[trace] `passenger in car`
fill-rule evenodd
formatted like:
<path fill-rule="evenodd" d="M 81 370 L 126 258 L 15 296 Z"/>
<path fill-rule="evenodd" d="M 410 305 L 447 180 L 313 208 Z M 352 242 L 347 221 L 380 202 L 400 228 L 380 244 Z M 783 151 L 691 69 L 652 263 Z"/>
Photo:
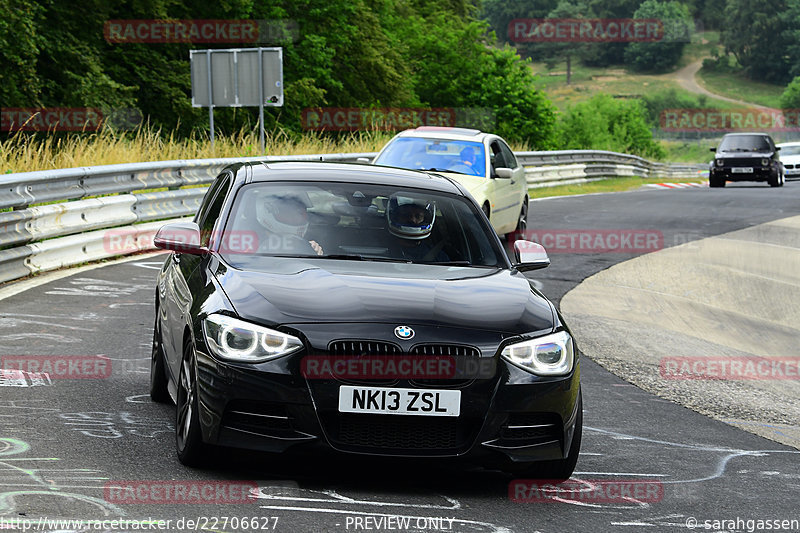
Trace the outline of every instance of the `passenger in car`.
<path fill-rule="evenodd" d="M 281 194 L 270 193 L 259 197 L 256 201 L 256 218 L 266 233 L 259 235 L 258 252 L 263 253 L 288 254 L 306 254 L 323 255 L 324 252 L 320 244 L 313 240 L 306 240 L 305 235 L 308 228 L 308 209 L 310 202 L 307 195 L 291 193 Z"/>

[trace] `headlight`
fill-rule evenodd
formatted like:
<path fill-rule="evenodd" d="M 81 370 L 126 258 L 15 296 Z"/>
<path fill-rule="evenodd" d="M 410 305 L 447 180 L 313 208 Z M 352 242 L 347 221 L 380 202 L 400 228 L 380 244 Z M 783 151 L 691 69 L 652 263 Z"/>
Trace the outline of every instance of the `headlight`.
<path fill-rule="evenodd" d="M 521 342 L 507 346 L 501 351 L 501 356 L 516 365 L 535 374 L 545 376 L 556 376 L 565 375 L 571 372 L 574 364 L 574 348 L 571 336 L 565 330 L 546 336 Z"/>
<path fill-rule="evenodd" d="M 289 354 L 302 349 L 303 345 L 298 338 L 277 331 L 223 315 L 214 314 L 208 316 L 204 321 L 204 333 L 208 345 L 213 354 L 223 359 L 234 361 L 251 363 L 262 362 Z"/>
<path fill-rule="evenodd" d="M 770 160 L 766 158 L 763 158 L 761 161 L 762 166 L 769 166 L 770 162 Z"/>
<path fill-rule="evenodd" d="M 723 160 L 721 159 L 716 159 L 715 162 L 716 166 L 720 167 L 723 166 Z"/>

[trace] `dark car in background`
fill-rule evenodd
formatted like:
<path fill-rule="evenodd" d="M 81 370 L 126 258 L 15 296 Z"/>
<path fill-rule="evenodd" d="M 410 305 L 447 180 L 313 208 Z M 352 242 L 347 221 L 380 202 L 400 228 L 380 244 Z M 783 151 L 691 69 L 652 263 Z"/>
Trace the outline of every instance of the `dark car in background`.
<path fill-rule="evenodd" d="M 710 149 L 715 153 L 715 159 L 710 163 L 709 174 L 709 187 L 725 187 L 726 181 L 743 181 L 766 182 L 772 187 L 778 187 L 783 186 L 785 179 L 783 166 L 779 158 L 778 151 L 780 150 L 769 135 L 761 133 L 732 133 L 724 136 L 718 147 Z"/>
<path fill-rule="evenodd" d="M 217 445 L 270 452 L 332 450 L 342 453 L 402 457 L 465 457 L 530 478 L 569 479 L 577 461 L 583 428 L 579 356 L 571 335 L 557 310 L 523 273 L 550 265 L 545 250 L 535 243 L 516 241 L 512 263 L 487 218 L 462 185 L 446 176 L 410 170 L 352 164 L 312 163 L 272 163 L 231 165 L 212 183 L 193 222 L 168 223 L 155 236 L 156 247 L 172 251 L 158 275 L 151 369 L 151 398 L 177 403 L 176 439 L 178 459 L 185 464 L 201 465 Z"/>

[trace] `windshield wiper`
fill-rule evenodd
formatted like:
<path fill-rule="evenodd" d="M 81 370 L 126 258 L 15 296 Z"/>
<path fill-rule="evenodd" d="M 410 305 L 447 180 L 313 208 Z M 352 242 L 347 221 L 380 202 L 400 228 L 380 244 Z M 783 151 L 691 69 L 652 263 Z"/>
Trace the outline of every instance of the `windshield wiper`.
<path fill-rule="evenodd" d="M 457 261 L 415 261 L 416 264 L 436 265 L 451 266 L 475 266 L 468 261 L 462 260 Z"/>
<path fill-rule="evenodd" d="M 346 260 L 366 261 L 385 262 L 390 262 L 411 263 L 410 260 L 395 258 L 391 258 L 375 256 L 367 256 L 356 254 L 330 254 L 317 257 L 325 259 Z"/>

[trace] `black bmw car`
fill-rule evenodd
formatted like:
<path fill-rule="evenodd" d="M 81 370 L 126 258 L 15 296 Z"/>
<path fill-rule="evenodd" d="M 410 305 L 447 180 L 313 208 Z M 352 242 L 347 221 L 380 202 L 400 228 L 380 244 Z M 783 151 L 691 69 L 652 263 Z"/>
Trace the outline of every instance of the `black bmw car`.
<path fill-rule="evenodd" d="M 217 445 L 275 452 L 327 449 L 342 453 L 405 457 L 462 457 L 528 477 L 566 479 L 572 474 L 579 452 L 582 428 L 579 356 L 571 335 L 557 310 L 522 273 L 550 265 L 542 246 L 517 240 L 513 263 L 481 210 L 459 183 L 437 174 L 383 167 L 325 163 L 234 164 L 219 175 L 209 189 L 193 222 L 169 223 L 155 237 L 157 247 L 172 251 L 158 275 L 150 393 L 154 401 L 177 403 L 176 440 L 178 459 L 186 465 L 201 465 Z"/>

